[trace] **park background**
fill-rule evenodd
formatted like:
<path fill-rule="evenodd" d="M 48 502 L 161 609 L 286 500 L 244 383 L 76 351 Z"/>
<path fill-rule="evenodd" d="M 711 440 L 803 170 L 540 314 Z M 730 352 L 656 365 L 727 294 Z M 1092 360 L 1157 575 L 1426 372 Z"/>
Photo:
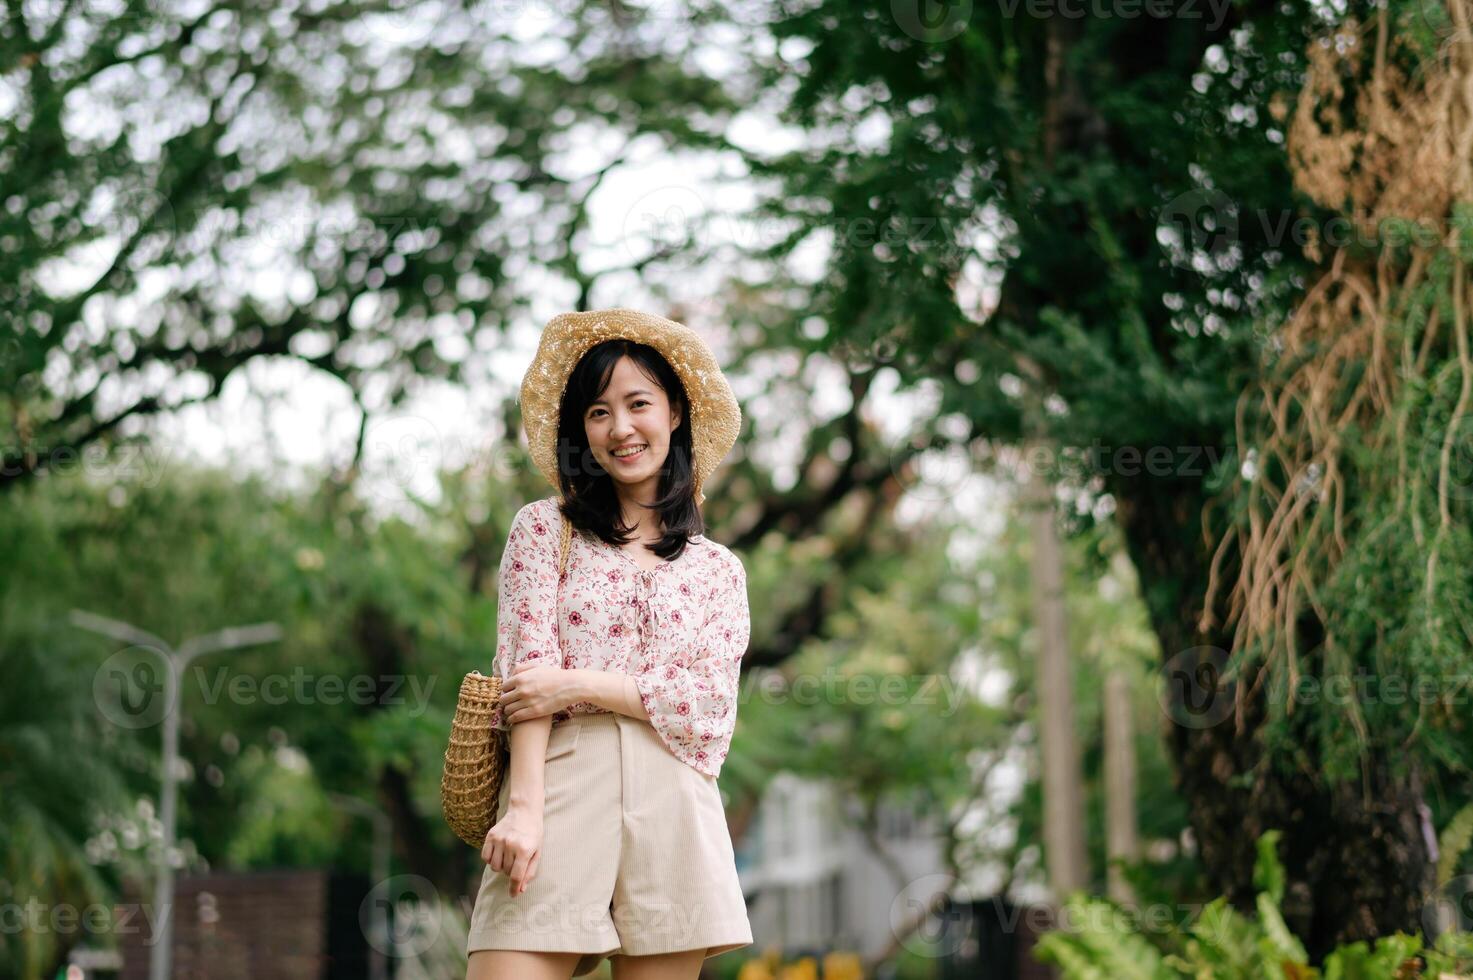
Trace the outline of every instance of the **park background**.
<path fill-rule="evenodd" d="M 5 5 L 0 36 L 0 976 L 138 975 L 138 936 L 108 909 L 150 912 L 157 864 L 175 869 L 180 935 L 228 934 L 227 882 L 263 882 L 262 915 L 287 910 L 322 875 L 358 876 L 353 901 L 325 898 L 379 969 L 401 978 L 461 976 L 457 937 L 480 864 L 439 818 L 438 773 L 460 676 L 491 664 L 499 552 L 518 507 L 549 492 L 520 445 L 515 389 L 546 319 L 564 310 L 635 306 L 689 323 L 715 348 L 745 413 L 742 433 L 704 508 L 710 533 L 745 563 L 753 624 L 735 740 L 720 779 L 759 942 L 707 965 L 719 976 L 1020 976 L 1042 964 L 1014 948 L 1025 927 L 981 928 L 999 900 L 1049 912 L 1039 953 L 1067 976 L 1287 976 L 1465 972 L 1473 734 L 1467 726 L 1473 579 L 1469 258 L 1473 258 L 1473 10 L 1465 0 L 1297 3 L 1122 0 L 704 2 L 533 0 L 250 4 L 69 0 Z M 203 650 L 184 672 L 178 705 L 156 695 L 163 649 Z M 257 973 L 328 976 L 324 925 L 297 973 L 264 959 Z M 167 847 L 159 786 L 178 781 L 177 838 Z M 224 954 L 194 963 L 195 976 L 234 976 Z M 177 722 L 180 756 L 166 775 L 163 733 Z M 367 911 L 392 907 L 389 935 Z"/>

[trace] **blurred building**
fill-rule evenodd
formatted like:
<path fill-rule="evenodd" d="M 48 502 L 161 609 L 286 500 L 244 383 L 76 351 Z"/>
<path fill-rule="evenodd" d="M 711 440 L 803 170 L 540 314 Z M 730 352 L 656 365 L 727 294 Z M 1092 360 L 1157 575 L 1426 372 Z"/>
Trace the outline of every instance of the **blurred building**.
<path fill-rule="evenodd" d="M 783 772 L 773 778 L 735 855 L 747 901 L 756 952 L 773 947 L 786 957 L 849 949 L 867 958 L 892 946 L 900 929 L 914 917 L 945 880 L 944 840 L 933 818 L 901 807 L 883 806 L 878 810 L 874 847 L 858 829 L 858 803 L 846 799 L 829 783 Z M 915 935 L 916 947 L 937 958 L 942 977 L 1048 978 L 1054 973 L 1031 958 L 1034 937 L 1028 918 L 1019 908 L 1001 899 L 972 900 L 952 900 Z"/>
<path fill-rule="evenodd" d="M 878 841 L 894 866 L 887 865 L 855 827 L 856 819 L 846 815 L 855 804 L 845 800 L 827 783 L 781 773 L 773 778 L 737 853 L 737 867 L 748 899 L 756 947 L 776 946 L 784 950 L 843 947 L 867 956 L 886 947 L 893 939 L 892 915 L 902 918 L 908 913 L 906 886 L 941 873 L 944 866 L 941 838 L 929 821 L 898 808 L 884 807 L 878 812 Z"/>

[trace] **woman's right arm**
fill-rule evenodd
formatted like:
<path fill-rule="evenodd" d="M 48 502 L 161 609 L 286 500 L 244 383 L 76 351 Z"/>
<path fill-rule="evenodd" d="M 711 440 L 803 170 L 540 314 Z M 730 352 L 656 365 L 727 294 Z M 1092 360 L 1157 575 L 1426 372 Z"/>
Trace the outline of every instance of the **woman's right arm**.
<path fill-rule="evenodd" d="M 558 526 L 542 517 L 542 508 L 535 502 L 523 506 L 514 519 L 498 572 L 497 644 L 492 671 L 505 683 L 515 665 L 525 662 L 562 666 L 556 627 Z M 499 704 L 492 711 L 491 726 L 508 733 L 510 749 L 508 800 L 506 811 L 488 833 L 481 855 L 488 865 L 512 878 L 513 895 L 523 891 L 534 875 L 542 838 L 545 756 L 553 718 L 548 716 L 508 725 Z"/>
<path fill-rule="evenodd" d="M 509 781 L 507 807 L 487 834 L 482 851 L 482 858 L 492 869 L 506 873 L 511 880 L 511 894 L 515 896 L 526 890 L 535 873 L 543 837 L 545 756 L 552 723 L 550 715 L 511 725 L 509 770 L 505 778 Z"/>

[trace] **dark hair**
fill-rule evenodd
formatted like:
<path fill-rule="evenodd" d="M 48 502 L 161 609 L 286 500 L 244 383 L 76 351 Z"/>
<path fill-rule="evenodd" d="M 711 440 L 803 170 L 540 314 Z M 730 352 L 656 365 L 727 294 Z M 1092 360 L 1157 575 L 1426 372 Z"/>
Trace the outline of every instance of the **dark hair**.
<path fill-rule="evenodd" d="M 691 422 L 685 388 L 671 365 L 654 347 L 618 337 L 598 344 L 584 354 L 572 371 L 561 396 L 557 444 L 558 475 L 564 499 L 560 512 L 575 529 L 590 532 L 611 545 L 621 546 L 629 541 L 633 530 L 624 525 L 613 479 L 593 457 L 582 421 L 588 409 L 606 390 L 617 362 L 626 356 L 667 395 L 672 409 L 679 411 L 683 422 L 673 431 L 651 511 L 659 515 L 663 535 L 650 549 L 664 559 L 672 560 L 681 554 L 690 536 L 704 534 L 704 522 L 695 501 Z"/>

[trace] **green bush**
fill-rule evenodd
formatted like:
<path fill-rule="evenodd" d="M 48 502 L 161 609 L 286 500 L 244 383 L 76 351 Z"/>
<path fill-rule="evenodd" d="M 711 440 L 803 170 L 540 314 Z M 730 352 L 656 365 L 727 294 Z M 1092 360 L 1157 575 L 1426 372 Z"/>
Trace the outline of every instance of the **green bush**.
<path fill-rule="evenodd" d="M 1363 941 L 1340 945 L 1327 956 L 1321 969 L 1310 965 L 1303 945 L 1289 930 L 1280 912 L 1285 877 L 1275 850 L 1280 832 L 1274 829 L 1259 837 L 1254 879 L 1258 889 L 1256 916 L 1243 915 L 1220 897 L 1207 904 L 1188 925 L 1147 931 L 1127 924 L 1140 917 L 1118 903 L 1077 893 L 1065 903 L 1065 923 L 1070 927 L 1043 935 L 1036 948 L 1038 959 L 1058 966 L 1065 980 L 1103 980 L 1123 977 L 1132 980 L 1174 980 L 1209 977 L 1219 980 L 1258 980 L 1262 978 L 1345 980 L 1461 976 L 1473 965 L 1473 947 L 1466 932 L 1446 932 L 1429 948 L 1421 935 L 1398 934 L 1379 938 L 1373 946 Z"/>

